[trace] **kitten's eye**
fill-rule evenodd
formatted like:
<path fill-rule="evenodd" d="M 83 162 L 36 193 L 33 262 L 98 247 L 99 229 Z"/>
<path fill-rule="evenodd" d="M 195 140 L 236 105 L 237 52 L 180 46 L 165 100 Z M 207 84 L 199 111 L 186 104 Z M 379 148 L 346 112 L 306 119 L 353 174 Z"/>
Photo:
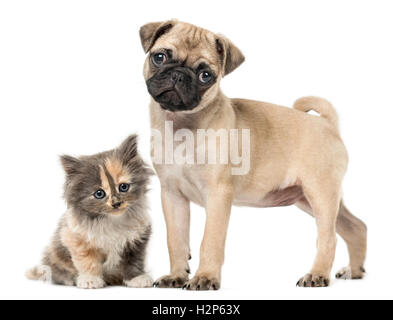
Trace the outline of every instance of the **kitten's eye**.
<path fill-rule="evenodd" d="M 167 60 L 167 56 L 163 53 L 157 53 L 152 56 L 152 60 L 155 66 L 156 65 L 158 67 L 162 66 Z"/>
<path fill-rule="evenodd" d="M 201 83 L 206 84 L 211 81 L 212 77 L 212 74 L 211 73 L 207 71 L 204 71 L 199 74 L 199 79 Z"/>
<path fill-rule="evenodd" d="M 97 199 L 101 200 L 101 199 L 105 198 L 106 194 L 104 190 L 100 189 L 94 193 L 94 197 Z"/>
<path fill-rule="evenodd" d="M 128 191 L 130 187 L 130 185 L 125 183 L 123 183 L 119 185 L 119 191 L 122 192 L 128 192 Z"/>

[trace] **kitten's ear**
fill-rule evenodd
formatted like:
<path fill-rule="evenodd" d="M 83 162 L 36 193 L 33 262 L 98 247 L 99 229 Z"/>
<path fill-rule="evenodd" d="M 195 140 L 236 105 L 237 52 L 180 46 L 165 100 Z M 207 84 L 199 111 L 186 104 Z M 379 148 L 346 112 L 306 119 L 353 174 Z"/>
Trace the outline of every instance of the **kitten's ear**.
<path fill-rule="evenodd" d="M 74 157 L 66 155 L 63 155 L 60 157 L 61 163 L 67 175 L 70 176 L 74 175 L 78 173 L 79 173 L 81 165 L 82 165 L 81 160 L 78 159 Z"/>
<path fill-rule="evenodd" d="M 119 156 L 121 160 L 125 163 L 129 163 L 133 160 L 138 157 L 137 140 L 138 138 L 136 134 L 129 136 L 120 146 L 117 150 Z"/>

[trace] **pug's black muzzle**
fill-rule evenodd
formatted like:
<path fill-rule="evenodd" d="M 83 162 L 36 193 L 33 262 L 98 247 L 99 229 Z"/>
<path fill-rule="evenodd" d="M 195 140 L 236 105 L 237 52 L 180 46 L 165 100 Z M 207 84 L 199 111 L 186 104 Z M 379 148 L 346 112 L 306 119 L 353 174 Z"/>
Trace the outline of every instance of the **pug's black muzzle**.
<path fill-rule="evenodd" d="M 174 112 L 179 111 L 185 111 L 194 109 L 200 103 L 201 99 L 198 88 L 198 80 L 196 75 L 192 69 L 176 65 L 170 65 L 163 67 L 151 78 L 146 82 L 148 90 L 150 94 L 156 102 L 158 102 L 163 109 Z"/>

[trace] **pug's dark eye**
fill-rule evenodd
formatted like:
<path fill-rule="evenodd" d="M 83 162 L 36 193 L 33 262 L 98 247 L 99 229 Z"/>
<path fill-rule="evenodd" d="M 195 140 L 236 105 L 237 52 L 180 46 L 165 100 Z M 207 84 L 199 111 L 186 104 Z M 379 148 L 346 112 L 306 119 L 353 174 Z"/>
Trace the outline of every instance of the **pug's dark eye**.
<path fill-rule="evenodd" d="M 106 194 L 104 190 L 100 189 L 98 190 L 94 193 L 94 197 L 97 199 L 101 200 L 101 199 L 105 198 Z"/>
<path fill-rule="evenodd" d="M 152 58 L 153 63 L 158 67 L 162 66 L 167 60 L 167 56 L 163 53 L 157 53 L 153 55 Z"/>
<path fill-rule="evenodd" d="M 212 77 L 212 74 L 211 73 L 207 71 L 204 71 L 200 73 L 199 78 L 200 82 L 204 84 L 206 84 L 211 81 Z"/>
<path fill-rule="evenodd" d="M 130 185 L 125 183 L 123 183 L 119 185 L 119 191 L 122 192 L 128 192 Z"/>

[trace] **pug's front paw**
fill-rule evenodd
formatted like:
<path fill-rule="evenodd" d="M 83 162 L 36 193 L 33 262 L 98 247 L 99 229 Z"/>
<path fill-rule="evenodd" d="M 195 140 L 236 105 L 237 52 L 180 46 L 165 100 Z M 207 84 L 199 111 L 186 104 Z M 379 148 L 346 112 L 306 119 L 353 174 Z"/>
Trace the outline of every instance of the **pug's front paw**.
<path fill-rule="evenodd" d="M 175 275 L 170 275 L 164 276 L 158 279 L 153 285 L 154 287 L 159 288 L 182 288 L 189 278 L 188 279 L 188 274 L 173 274 Z"/>
<path fill-rule="evenodd" d="M 350 267 L 344 267 L 346 268 L 342 268 L 336 275 L 337 280 L 338 279 L 347 280 L 359 280 L 364 278 L 366 272 L 364 268 L 362 267 L 355 268 L 353 269 Z"/>
<path fill-rule="evenodd" d="M 330 280 L 326 277 L 320 275 L 312 274 L 307 274 L 307 275 L 300 279 L 297 284 L 298 287 L 328 287 L 330 282 Z"/>
<path fill-rule="evenodd" d="M 185 290 L 207 291 L 210 290 L 219 290 L 221 286 L 220 281 L 217 277 L 211 275 L 203 274 L 199 274 L 201 275 L 196 275 L 194 278 L 187 282 L 183 288 Z"/>

